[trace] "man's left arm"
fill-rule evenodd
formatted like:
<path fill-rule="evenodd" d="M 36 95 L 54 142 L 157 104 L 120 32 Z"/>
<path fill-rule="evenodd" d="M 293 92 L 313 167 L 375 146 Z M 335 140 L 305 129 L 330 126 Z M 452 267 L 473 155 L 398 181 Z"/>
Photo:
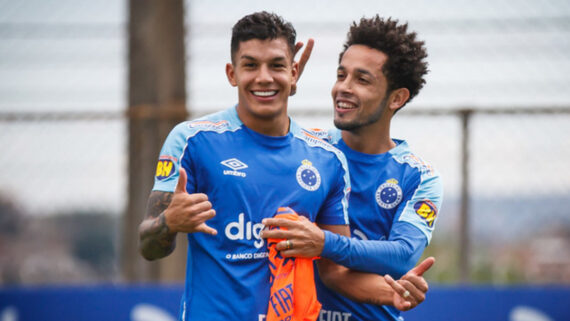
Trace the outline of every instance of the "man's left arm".
<path fill-rule="evenodd" d="M 425 300 L 425 295 L 428 290 L 428 284 L 422 276 L 435 262 L 435 258 L 431 257 L 425 260 L 415 268 L 411 270 L 399 280 L 395 281 L 389 276 L 383 277 L 377 274 L 357 271 L 338 264 L 328 259 L 321 259 L 317 261 L 319 276 L 326 286 L 347 297 L 354 301 L 370 304 L 381 305 L 388 305 L 393 306 L 402 311 L 406 311 L 413 308 Z M 349 231 L 348 226 L 332 225 L 320 225 L 321 228 L 335 234 L 340 234 L 345 236 L 349 236 Z"/>
<path fill-rule="evenodd" d="M 401 278 L 395 282 L 390 276 L 384 277 L 378 274 L 357 271 L 338 264 L 329 259 L 321 258 L 317 263 L 320 278 L 326 286 L 355 301 L 372 304 L 393 306 L 402 311 L 409 310 L 425 300 L 425 295 L 428 289 L 428 284 L 421 275 L 434 264 L 434 258 L 428 258 Z M 278 218 L 268 218 L 262 222 L 268 226 L 273 225 L 284 227 L 284 229 L 274 229 L 262 231 L 262 237 L 267 238 L 285 239 L 276 245 L 276 249 L 281 251 L 283 256 L 312 257 L 320 255 L 324 242 L 325 232 L 348 237 L 350 232 L 348 225 L 321 225 L 317 226 L 303 216 L 296 221 Z M 315 238 L 306 238 L 307 234 Z M 407 290 L 408 295 L 404 296 Z"/>
<path fill-rule="evenodd" d="M 379 274 L 389 274 L 393 277 L 398 278 L 410 270 L 419 259 L 428 243 L 427 237 L 416 226 L 404 221 L 394 223 L 388 240 L 361 240 L 350 237 L 350 231 L 340 233 L 330 226 L 323 230 L 318 228 L 306 218 L 302 217 L 299 221 L 292 221 L 274 218 L 265 219 L 263 223 L 267 226 L 278 226 L 287 228 L 281 230 L 277 229 L 262 232 L 263 238 L 280 238 L 289 240 L 294 246 L 288 250 L 285 242 L 277 243 L 277 248 L 284 257 L 313 257 L 320 256 L 352 269 Z"/>
<path fill-rule="evenodd" d="M 442 201 L 442 188 L 441 179 L 437 174 L 423 179 L 409 193 L 409 198 L 403 200 L 393 223 L 387 240 L 361 240 L 352 238 L 348 235 L 326 231 L 322 232 L 302 226 L 305 222 L 301 221 L 288 227 L 290 243 L 299 244 L 293 249 L 281 252 L 285 256 L 320 256 L 352 269 L 381 274 L 389 274 L 393 277 L 398 278 L 404 274 L 414 266 L 421 256 L 431 237 Z M 284 222 L 268 220 L 266 224 L 275 225 L 281 224 Z M 351 211 L 362 211 L 367 210 L 362 208 L 355 208 Z M 298 229 L 303 229 L 300 234 Z"/>
<path fill-rule="evenodd" d="M 427 239 L 425 235 L 415 227 L 405 222 L 399 222 L 394 224 L 388 240 L 361 240 L 341 235 L 328 231 L 324 231 L 325 237 L 323 248 L 320 256 L 328 259 L 353 269 L 380 274 L 388 274 L 396 278 L 403 275 L 414 266 L 421 256 L 427 244 Z"/>

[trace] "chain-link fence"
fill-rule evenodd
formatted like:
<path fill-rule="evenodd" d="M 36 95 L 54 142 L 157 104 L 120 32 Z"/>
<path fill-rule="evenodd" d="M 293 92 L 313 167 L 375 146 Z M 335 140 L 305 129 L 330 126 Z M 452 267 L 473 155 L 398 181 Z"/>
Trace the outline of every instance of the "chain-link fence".
<path fill-rule="evenodd" d="M 467 256 L 472 280 L 484 282 L 570 282 L 568 246 L 570 242 L 570 166 L 567 160 L 570 155 L 570 109 L 519 111 L 515 113 L 488 113 L 471 111 L 467 129 L 468 155 L 463 155 L 462 111 L 403 112 L 396 117 L 394 127 L 395 137 L 405 137 L 416 152 L 440 171 L 444 179 L 445 198 L 429 252 L 440 260 L 431 277 L 442 282 L 453 282 L 460 278 L 460 262 L 463 255 Z M 117 114 L 32 115 L 1 114 L 0 141 L 4 151 L 0 161 L 0 172 L 4 250 L 3 261 L 12 264 L 16 261 L 25 266 L 39 261 L 34 255 L 44 257 L 47 250 L 63 252 L 50 258 L 60 262 L 68 245 L 62 247 L 62 235 L 53 242 L 42 238 L 54 234 L 58 226 L 48 218 L 102 215 L 114 222 L 110 225 L 115 234 L 119 232 L 118 224 L 126 203 L 126 118 Z M 309 111 L 296 116 L 301 123 L 325 126 L 331 121 L 319 111 Z M 461 233 L 461 201 L 468 201 L 467 235 Z M 107 275 L 90 274 L 92 279 L 119 278 L 116 264 L 103 270 Z M 468 162 L 467 178 L 462 176 L 462 160 L 465 156 Z M 461 200 L 461 189 L 465 182 L 469 192 L 467 200 Z M 67 273 L 66 280 L 75 265 L 69 263 L 70 267 L 58 269 Z M 14 232 L 21 231 L 28 241 L 22 243 Z M 94 233 L 92 241 L 98 242 L 97 236 L 109 237 L 108 233 Z M 467 241 L 467 252 L 461 252 L 461 243 Z M 117 254 L 118 245 L 106 248 Z M 39 232 L 42 224 L 46 225 L 47 232 Z M 9 236 L 15 237 L 19 244 L 13 243 Z M 49 266 L 50 256 L 43 259 Z M 151 178 L 153 173 L 140 173 Z M 114 234 L 112 239 L 119 241 L 118 235 Z M 24 215 L 18 219 L 10 215 Z"/>
<path fill-rule="evenodd" d="M 359 1 L 347 8 L 344 1 L 309 4 L 296 0 L 285 6 L 251 1 L 244 4 L 187 1 L 187 79 L 188 105 L 195 115 L 225 108 L 235 102 L 235 90 L 228 85 L 222 68 L 229 59 L 230 26 L 242 15 L 262 9 L 277 12 L 293 22 L 299 33 L 299 41 L 314 36 L 316 47 L 289 107 L 293 116 L 305 126 L 326 128 L 332 124 L 328 97 L 343 40 L 351 21 L 376 12 L 408 21 L 428 47 L 430 70 L 426 86 L 415 100 L 394 118 L 392 136 L 407 139 L 415 152 L 437 168 L 444 177 L 445 198 L 429 252 L 439 259 L 429 278 L 443 282 L 454 282 L 463 278 L 460 271 L 468 266 L 470 279 L 485 282 L 570 282 L 570 216 L 565 209 L 570 208 L 570 114 L 570 4 L 563 0 L 542 2 L 524 1 L 389 2 Z M 0 1 L 0 144 L 3 152 L 0 156 L 0 283 L 78 282 L 119 279 L 120 217 L 126 210 L 127 180 L 126 56 L 127 4 L 116 1 Z M 93 223 L 92 217 L 104 217 L 99 225 Z M 465 188 L 469 197 L 462 199 Z M 461 215 L 466 208 L 469 218 Z"/>

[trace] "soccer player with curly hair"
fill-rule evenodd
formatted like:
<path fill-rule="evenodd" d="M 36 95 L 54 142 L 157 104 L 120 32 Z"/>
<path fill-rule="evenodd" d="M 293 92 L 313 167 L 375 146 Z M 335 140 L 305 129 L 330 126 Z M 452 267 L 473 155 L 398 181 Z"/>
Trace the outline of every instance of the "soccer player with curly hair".
<path fill-rule="evenodd" d="M 418 40 L 415 32 L 408 31 L 408 26 L 396 20 L 382 18 L 377 15 L 371 19 L 363 18 L 351 26 L 343 49 L 340 54 L 336 81 L 332 89 L 335 129 L 327 131 L 315 131 L 315 135 L 326 139 L 343 152 L 347 159 L 351 180 L 351 190 L 349 211 L 351 238 L 313 228 L 301 221 L 290 222 L 270 218 L 264 222 L 269 225 L 286 227 L 264 232 L 263 237 L 276 237 L 288 239 L 295 247 L 288 250 L 282 245 L 277 247 L 283 256 L 320 256 L 353 269 L 387 275 L 388 280 L 400 278 L 419 260 L 425 248 L 429 244 L 443 196 L 441 177 L 434 168 L 411 151 L 406 141 L 392 138 L 390 134 L 391 121 L 396 113 L 417 95 L 425 83 L 424 77 L 427 73 L 427 54 L 423 41 Z M 362 320 L 400 320 L 400 312 L 392 306 L 379 306 L 356 302 L 334 286 L 335 282 L 328 282 L 328 276 L 321 275 L 317 282 L 318 298 L 323 305 L 319 320 Z M 304 53 L 300 65 L 305 63 L 309 56 Z M 413 289 L 402 294 L 407 298 Z M 334 291 L 323 285 L 331 286 Z"/>

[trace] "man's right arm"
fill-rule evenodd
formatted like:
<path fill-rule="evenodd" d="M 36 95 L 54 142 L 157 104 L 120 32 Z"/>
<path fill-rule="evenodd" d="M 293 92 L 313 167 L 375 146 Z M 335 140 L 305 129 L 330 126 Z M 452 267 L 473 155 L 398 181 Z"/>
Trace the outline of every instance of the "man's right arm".
<path fill-rule="evenodd" d="M 215 211 L 210 203 L 206 194 L 200 193 L 195 193 L 189 194 L 186 189 L 187 179 L 186 171 L 180 167 L 179 172 L 180 175 L 175 189 L 173 193 L 169 192 L 152 191 L 149 197 L 147 208 L 146 219 L 139 225 L 139 236 L 140 242 L 139 246 L 142 256 L 149 260 L 159 259 L 168 255 L 175 249 L 175 237 L 178 232 L 187 233 L 201 232 L 216 236 L 217 231 L 206 224 L 206 221 L 215 216 Z"/>
<path fill-rule="evenodd" d="M 141 255 L 148 260 L 155 260 L 169 255 L 175 248 L 176 232 L 172 232 L 166 223 L 166 219 L 165 212 L 172 200 L 173 193 L 158 191 L 152 191 L 148 199 L 145 220 L 139 225 L 139 240 L 140 238 L 139 248 Z"/>

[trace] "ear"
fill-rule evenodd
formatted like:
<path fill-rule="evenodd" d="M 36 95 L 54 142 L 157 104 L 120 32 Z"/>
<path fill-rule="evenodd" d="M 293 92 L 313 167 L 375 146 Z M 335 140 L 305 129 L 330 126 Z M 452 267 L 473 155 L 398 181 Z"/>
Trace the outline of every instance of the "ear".
<path fill-rule="evenodd" d="M 390 93 L 389 104 L 389 109 L 395 112 L 405 104 L 408 100 L 410 96 L 410 91 L 406 88 L 398 88 L 400 89 L 393 90 L 391 94 Z"/>
<path fill-rule="evenodd" d="M 298 77 L 300 76 L 299 71 L 299 65 L 297 62 L 293 62 L 292 67 L 292 72 L 291 87 L 290 91 L 289 96 L 293 96 L 296 94 L 297 90 L 297 85 Z"/>
<path fill-rule="evenodd" d="M 235 74 L 234 67 L 232 63 L 227 63 L 226 66 L 226 75 L 230 84 L 234 87 L 238 86 L 237 85 L 237 82 L 235 78 Z"/>
<path fill-rule="evenodd" d="M 295 60 L 292 64 L 292 84 L 295 85 L 296 85 L 298 79 L 299 73 L 299 66 L 298 62 L 295 62 Z"/>

